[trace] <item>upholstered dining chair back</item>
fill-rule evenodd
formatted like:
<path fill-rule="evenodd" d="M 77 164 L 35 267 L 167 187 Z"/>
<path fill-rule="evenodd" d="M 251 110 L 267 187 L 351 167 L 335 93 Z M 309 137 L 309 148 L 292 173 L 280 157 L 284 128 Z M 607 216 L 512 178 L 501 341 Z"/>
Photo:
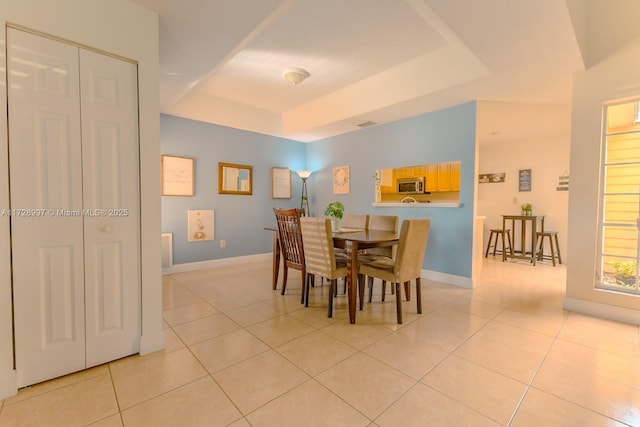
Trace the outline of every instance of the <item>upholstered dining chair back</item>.
<path fill-rule="evenodd" d="M 407 219 L 402 222 L 399 238 L 397 253 L 394 260 L 384 257 L 380 257 L 368 262 L 361 263 L 359 267 L 359 273 L 368 276 L 370 288 L 374 277 L 395 284 L 396 307 L 398 324 L 402 324 L 402 315 L 400 283 L 404 283 L 408 298 L 409 285 L 412 280 L 416 281 L 417 312 L 422 313 L 421 300 L 421 276 L 422 264 L 427 245 L 430 226 L 430 219 Z"/>
<path fill-rule="evenodd" d="M 422 265 L 427 245 L 430 228 L 430 219 L 408 219 L 403 221 L 400 233 L 395 265 L 394 266 L 394 282 L 401 283 L 409 281 L 421 277 Z"/>
<path fill-rule="evenodd" d="M 285 294 L 288 272 L 288 268 L 293 268 L 301 271 L 303 291 L 300 303 L 304 302 L 304 286 L 306 275 L 304 252 L 300 222 L 301 215 L 304 215 L 304 210 L 295 208 L 291 209 L 282 209 L 274 208 L 274 212 L 277 220 L 279 245 L 283 259 L 283 277 L 282 294 Z"/>
<path fill-rule="evenodd" d="M 397 232 L 398 230 L 398 216 L 390 215 L 372 215 L 369 217 L 368 230 L 377 230 Z M 372 255 L 383 256 L 393 258 L 395 255 L 396 246 L 390 246 L 392 247 L 371 248 L 366 251 L 367 255 Z"/>
<path fill-rule="evenodd" d="M 308 305 L 310 282 L 315 274 L 330 281 L 331 285 L 329 292 L 329 298 L 328 317 L 332 317 L 333 299 L 338 277 L 345 277 L 347 273 L 346 260 L 336 261 L 330 220 L 328 218 L 308 217 L 304 217 L 300 219 L 305 256 L 307 279 L 305 286 L 305 305 Z"/>
<path fill-rule="evenodd" d="M 350 228 L 360 229 L 364 230 L 367 229 L 369 220 L 369 214 L 345 214 L 341 222 L 341 227 Z"/>

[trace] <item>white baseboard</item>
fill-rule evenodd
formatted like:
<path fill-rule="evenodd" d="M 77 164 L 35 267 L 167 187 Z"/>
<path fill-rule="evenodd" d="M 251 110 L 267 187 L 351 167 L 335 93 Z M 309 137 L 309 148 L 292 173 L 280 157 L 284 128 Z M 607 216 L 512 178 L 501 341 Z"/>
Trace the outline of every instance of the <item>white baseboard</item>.
<path fill-rule="evenodd" d="M 422 269 L 422 277 L 426 278 L 426 279 L 444 283 L 464 288 L 468 288 L 470 289 L 474 287 L 474 284 L 472 278 L 465 277 L 459 276 L 433 271 Z"/>
<path fill-rule="evenodd" d="M 171 268 L 163 270 L 163 274 L 171 274 L 187 272 L 224 266 L 255 262 L 268 260 L 272 260 L 272 252 L 267 253 L 251 255 L 218 259 L 197 262 L 180 264 L 174 264 Z"/>
<path fill-rule="evenodd" d="M 18 390 L 17 385 L 17 374 L 15 370 L 13 370 L 5 375 L 0 376 L 0 400 L 6 398 L 17 395 Z"/>
<path fill-rule="evenodd" d="M 273 254 L 270 252 L 266 253 L 244 256 L 210 260 L 198 262 L 179 264 L 175 264 L 169 269 L 163 270 L 163 274 L 170 274 L 187 272 L 224 266 L 263 261 L 271 261 Z M 422 277 L 427 279 L 470 289 L 474 287 L 474 281 L 470 278 L 422 269 Z"/>
<path fill-rule="evenodd" d="M 640 311 L 604 304 L 573 298 L 565 297 L 563 305 L 564 309 L 587 315 L 635 325 L 640 325 Z"/>

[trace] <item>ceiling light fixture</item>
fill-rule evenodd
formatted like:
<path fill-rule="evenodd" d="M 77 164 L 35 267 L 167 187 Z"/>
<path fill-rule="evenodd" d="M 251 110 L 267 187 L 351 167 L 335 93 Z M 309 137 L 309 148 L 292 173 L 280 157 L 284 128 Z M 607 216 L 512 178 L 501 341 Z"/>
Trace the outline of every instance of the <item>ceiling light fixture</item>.
<path fill-rule="evenodd" d="M 285 68 L 282 73 L 283 77 L 291 84 L 296 85 L 300 83 L 310 76 L 309 72 L 301 68 Z"/>

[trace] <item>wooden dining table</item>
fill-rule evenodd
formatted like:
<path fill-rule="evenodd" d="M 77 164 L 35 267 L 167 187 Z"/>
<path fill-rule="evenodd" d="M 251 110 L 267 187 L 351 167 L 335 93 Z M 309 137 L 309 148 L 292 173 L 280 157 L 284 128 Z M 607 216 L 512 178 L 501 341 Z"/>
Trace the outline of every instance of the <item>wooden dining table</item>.
<path fill-rule="evenodd" d="M 398 244 L 399 238 L 399 234 L 395 232 L 376 230 L 360 230 L 356 231 L 350 230 L 347 232 L 335 231 L 333 234 L 334 246 L 340 248 L 345 248 L 347 255 L 347 296 L 348 302 L 349 320 L 351 324 L 355 323 L 356 319 L 358 268 L 358 251 L 365 249 L 377 247 L 386 247 Z M 273 272 L 272 277 L 274 290 L 276 288 L 280 262 L 280 250 L 278 240 L 278 231 L 277 227 L 265 227 L 265 230 L 274 231 L 273 256 Z"/>

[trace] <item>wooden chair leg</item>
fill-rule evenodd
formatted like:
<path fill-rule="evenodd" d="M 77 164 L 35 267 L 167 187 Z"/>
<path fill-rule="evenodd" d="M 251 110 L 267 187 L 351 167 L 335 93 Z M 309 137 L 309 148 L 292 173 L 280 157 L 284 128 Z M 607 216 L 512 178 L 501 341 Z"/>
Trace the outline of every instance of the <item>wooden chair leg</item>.
<path fill-rule="evenodd" d="M 358 285 L 359 305 L 359 309 L 363 311 L 364 295 L 364 289 L 365 283 L 364 275 L 360 274 L 358 274 Z"/>
<path fill-rule="evenodd" d="M 382 294 L 381 301 L 383 302 L 385 301 L 386 289 L 386 281 L 383 280 L 382 283 Z M 391 284 L 392 289 L 395 287 L 393 286 L 395 285 Z"/>
<path fill-rule="evenodd" d="M 286 287 L 288 274 L 288 268 L 285 261 L 283 269 L 283 282 L 281 294 L 284 296 Z"/>
<path fill-rule="evenodd" d="M 398 325 L 403 323 L 402 318 L 402 301 L 400 287 L 400 283 L 395 283 L 396 306 L 397 314 L 397 321 Z"/>
<path fill-rule="evenodd" d="M 406 300 L 409 301 L 410 301 L 410 281 L 406 282 L 404 282 L 404 287 L 406 296 Z"/>
<path fill-rule="evenodd" d="M 369 295 L 368 300 L 370 304 L 372 302 L 373 286 L 374 282 L 374 278 L 371 276 L 367 277 L 367 278 L 369 293 Z"/>
<path fill-rule="evenodd" d="M 330 288 L 328 294 L 328 312 L 327 316 L 328 318 L 332 318 L 333 314 L 333 303 L 335 288 L 337 288 L 337 279 L 335 279 L 330 281 Z"/>
<path fill-rule="evenodd" d="M 558 262 L 560 264 L 562 264 L 561 256 L 559 247 L 559 243 L 558 238 L 556 233 L 555 238 L 556 248 L 557 252 Z"/>
<path fill-rule="evenodd" d="M 312 279 L 312 275 L 308 274 L 303 269 L 302 274 L 303 274 L 301 298 L 301 303 L 306 307 L 308 307 L 309 286 Z"/>
<path fill-rule="evenodd" d="M 419 277 L 417 278 L 416 279 L 416 290 L 417 310 L 418 314 L 422 314 L 422 307 L 421 286 L 421 278 Z"/>
<path fill-rule="evenodd" d="M 541 261 L 543 260 L 544 246 L 544 236 L 538 236 L 538 240 L 536 243 L 538 247 L 537 252 L 537 258 L 540 262 Z M 539 245 L 538 243 L 539 241 Z"/>
<path fill-rule="evenodd" d="M 485 258 L 487 258 L 491 247 L 491 242 L 493 237 L 493 233 L 490 233 L 490 237 L 489 237 L 485 253 Z"/>
<path fill-rule="evenodd" d="M 309 274 L 307 274 L 302 283 L 301 296 L 301 304 L 305 304 L 305 308 L 307 306 L 305 296 L 306 290 L 309 286 L 309 285 L 311 278 Z"/>

